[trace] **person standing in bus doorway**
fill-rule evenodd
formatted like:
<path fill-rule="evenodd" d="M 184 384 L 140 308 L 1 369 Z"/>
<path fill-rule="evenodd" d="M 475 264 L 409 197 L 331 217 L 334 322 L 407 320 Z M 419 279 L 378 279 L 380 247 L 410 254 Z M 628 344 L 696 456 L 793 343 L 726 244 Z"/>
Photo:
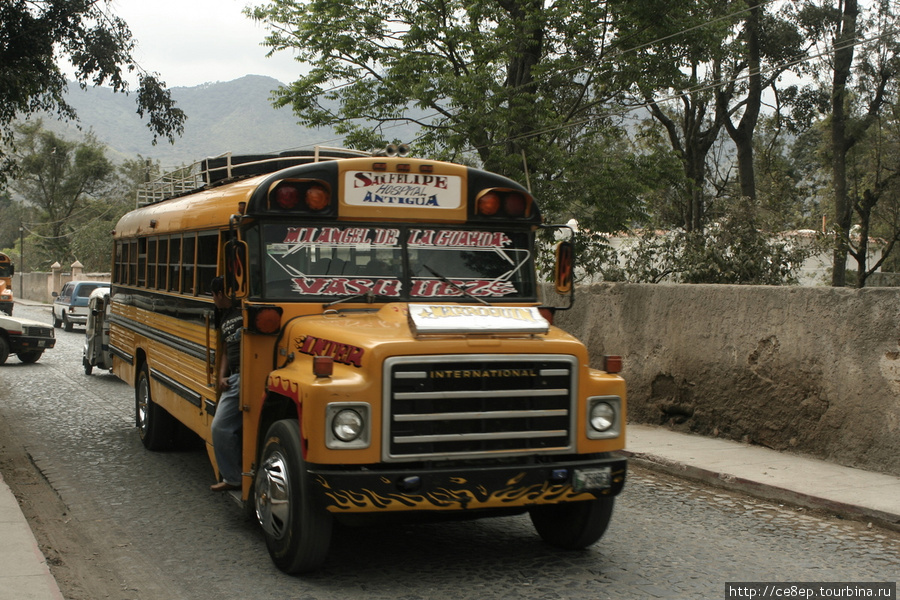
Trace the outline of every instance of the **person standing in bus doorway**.
<path fill-rule="evenodd" d="M 240 403 L 240 351 L 243 320 L 241 311 L 233 305 L 231 298 L 226 294 L 223 277 L 215 277 L 211 283 L 211 290 L 217 311 L 217 325 L 224 352 L 217 352 L 217 388 L 220 394 L 211 428 L 213 446 L 221 481 L 212 485 L 210 489 L 216 492 L 241 489 L 242 424 L 242 413 Z"/>

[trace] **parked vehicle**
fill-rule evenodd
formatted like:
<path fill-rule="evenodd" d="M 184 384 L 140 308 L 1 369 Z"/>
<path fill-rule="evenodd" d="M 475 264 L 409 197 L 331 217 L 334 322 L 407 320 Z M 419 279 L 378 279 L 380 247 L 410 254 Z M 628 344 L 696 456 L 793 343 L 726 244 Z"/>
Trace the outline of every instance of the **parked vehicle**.
<path fill-rule="evenodd" d="M 0 365 L 4 364 L 10 354 L 16 354 L 22 363 L 32 363 L 37 361 L 46 349 L 51 348 L 56 344 L 53 329 L 46 324 L 36 321 L 8 316 L 0 314 Z"/>
<path fill-rule="evenodd" d="M 94 290 L 89 297 L 87 319 L 85 327 L 85 341 L 83 351 L 83 364 L 86 375 L 91 375 L 94 367 L 109 371 L 112 367 L 112 357 L 109 345 L 109 301 L 110 289 L 106 287 L 101 287 Z"/>
<path fill-rule="evenodd" d="M 54 327 L 63 327 L 67 331 L 72 331 L 74 324 L 85 325 L 87 320 L 88 310 L 88 302 L 91 292 L 101 287 L 109 288 L 110 284 L 106 282 L 92 281 L 71 281 L 65 285 L 60 293 L 53 292 L 54 301 L 51 308 Z"/>
<path fill-rule="evenodd" d="M 4 253 L 0 253 L 0 312 L 4 312 L 9 315 L 13 314 L 14 299 L 12 289 L 12 277 L 14 273 L 14 267 L 9 256 Z"/>

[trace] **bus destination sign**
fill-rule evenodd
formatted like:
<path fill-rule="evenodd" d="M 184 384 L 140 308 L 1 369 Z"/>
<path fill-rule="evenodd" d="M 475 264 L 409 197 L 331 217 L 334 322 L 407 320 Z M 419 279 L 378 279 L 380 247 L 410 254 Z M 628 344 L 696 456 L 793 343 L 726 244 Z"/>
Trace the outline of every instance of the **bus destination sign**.
<path fill-rule="evenodd" d="M 344 202 L 349 205 L 357 206 L 406 208 L 417 207 L 432 209 L 457 209 L 461 206 L 462 182 L 460 176 L 416 173 L 386 173 L 366 171 L 350 171 L 345 174 Z"/>

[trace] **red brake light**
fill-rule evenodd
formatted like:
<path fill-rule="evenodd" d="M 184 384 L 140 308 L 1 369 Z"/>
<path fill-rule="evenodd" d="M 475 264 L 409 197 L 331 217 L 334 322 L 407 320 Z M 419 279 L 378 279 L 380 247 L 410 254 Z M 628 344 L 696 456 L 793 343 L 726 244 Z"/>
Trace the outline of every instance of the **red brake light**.
<path fill-rule="evenodd" d="M 298 191 L 295 187 L 288 185 L 281 185 L 276 191 L 275 200 L 279 208 L 284 209 L 292 209 L 296 207 L 299 201 L 299 195 Z"/>
<path fill-rule="evenodd" d="M 499 211 L 500 205 L 500 196 L 495 192 L 488 192 L 479 198 L 477 210 L 478 214 L 490 216 L 494 215 Z"/>
<path fill-rule="evenodd" d="M 508 193 L 504 199 L 504 210 L 508 216 L 517 217 L 525 216 L 527 205 L 525 197 L 521 194 L 517 193 Z"/>

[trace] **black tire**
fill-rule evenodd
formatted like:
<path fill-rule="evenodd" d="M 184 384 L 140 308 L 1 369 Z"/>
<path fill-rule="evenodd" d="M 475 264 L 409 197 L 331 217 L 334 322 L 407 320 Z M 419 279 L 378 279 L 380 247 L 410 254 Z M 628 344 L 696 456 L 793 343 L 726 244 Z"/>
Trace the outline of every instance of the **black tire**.
<path fill-rule="evenodd" d="M 256 477 L 254 489 L 254 502 L 257 518 L 263 529 L 271 559 L 280 570 L 291 574 L 309 572 L 319 569 L 326 559 L 332 535 L 333 519 L 325 510 L 315 506 L 303 458 L 298 424 L 296 420 L 287 419 L 276 422 L 269 429 L 262 450 L 260 464 Z"/>
<path fill-rule="evenodd" d="M 62 323 L 61 321 L 56 315 L 55 309 L 52 309 L 52 316 L 53 324 L 54 328 L 60 328 Z"/>
<path fill-rule="evenodd" d="M 145 363 L 140 370 L 135 388 L 135 414 L 136 424 L 142 443 L 149 451 L 162 451 L 171 449 L 174 445 L 177 420 L 152 400 L 148 367 Z"/>
<path fill-rule="evenodd" d="M 36 362 L 43 354 L 43 350 L 32 350 L 16 353 L 18 358 L 22 363 L 29 364 Z"/>
<path fill-rule="evenodd" d="M 63 327 L 65 331 L 69 332 L 73 331 L 73 324 L 68 318 L 65 312 L 63 312 L 62 321 Z"/>
<path fill-rule="evenodd" d="M 0 334 L 0 365 L 4 365 L 9 355 L 9 345 L 6 339 Z"/>
<path fill-rule="evenodd" d="M 614 496 L 599 499 L 533 507 L 529 511 L 531 520 L 540 537 L 548 544 L 568 550 L 582 549 L 595 543 L 603 536 L 611 519 L 615 500 Z"/>
<path fill-rule="evenodd" d="M 85 374 L 89 376 L 92 374 L 93 367 L 89 361 L 85 358 L 83 358 L 83 365 Z"/>

